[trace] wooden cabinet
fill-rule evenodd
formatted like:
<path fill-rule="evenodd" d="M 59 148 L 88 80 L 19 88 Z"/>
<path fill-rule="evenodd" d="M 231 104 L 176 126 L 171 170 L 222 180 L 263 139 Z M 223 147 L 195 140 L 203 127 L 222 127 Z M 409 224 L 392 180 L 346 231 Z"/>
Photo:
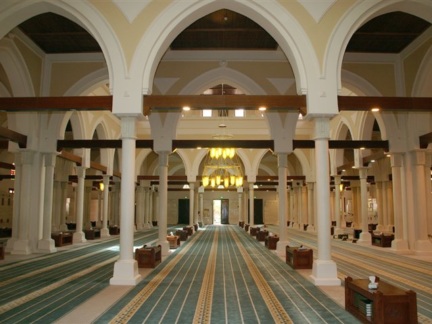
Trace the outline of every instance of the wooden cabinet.
<path fill-rule="evenodd" d="M 394 235 L 392 234 L 384 234 L 386 233 L 376 234 L 372 233 L 371 240 L 372 245 L 376 246 L 385 247 L 391 247 L 391 242 L 393 241 L 394 237 Z"/>
<path fill-rule="evenodd" d="M 378 288 L 373 290 L 368 289 L 369 279 L 353 279 L 348 276 L 345 280 L 345 309 L 354 315 L 364 323 L 389 323 L 412 324 L 417 323 L 417 313 L 416 292 L 409 290 L 404 290 L 382 281 L 378 281 Z"/>
<path fill-rule="evenodd" d="M 100 229 L 88 229 L 90 230 L 86 230 L 82 231 L 85 233 L 85 238 L 88 240 L 93 240 L 97 238 L 101 238 L 101 234 Z"/>
<path fill-rule="evenodd" d="M 135 251 L 135 258 L 138 263 L 138 267 L 141 268 L 153 268 L 157 266 L 157 265 L 161 263 L 161 245 L 156 246 L 148 247 L 145 245 L 141 248 L 137 248 Z"/>
<path fill-rule="evenodd" d="M 312 268 L 313 260 L 313 249 L 286 246 L 286 263 L 295 269 L 310 269 Z"/>
<path fill-rule="evenodd" d="M 279 241 L 279 237 L 275 235 L 270 236 L 270 235 L 266 237 L 265 242 L 265 246 L 270 250 L 276 250 L 277 246 L 277 242 Z"/>
<path fill-rule="evenodd" d="M 73 237 L 72 233 L 66 232 L 57 232 L 51 234 L 51 238 L 54 240 L 56 248 L 57 247 L 61 247 L 65 245 L 68 245 L 73 243 Z"/>
<path fill-rule="evenodd" d="M 259 230 L 256 234 L 256 236 L 257 240 L 261 242 L 265 242 L 266 239 L 269 234 L 270 233 L 266 230 Z"/>
<path fill-rule="evenodd" d="M 258 227 L 252 227 L 251 225 L 250 230 L 250 235 L 252 236 L 256 236 L 258 232 L 259 230 L 260 232 L 260 228 Z"/>

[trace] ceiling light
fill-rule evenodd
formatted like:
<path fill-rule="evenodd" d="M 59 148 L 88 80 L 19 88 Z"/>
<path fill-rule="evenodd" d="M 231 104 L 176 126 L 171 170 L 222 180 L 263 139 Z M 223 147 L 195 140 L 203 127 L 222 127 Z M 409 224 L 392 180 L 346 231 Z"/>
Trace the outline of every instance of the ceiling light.
<path fill-rule="evenodd" d="M 192 109 L 188 106 L 184 106 L 183 109 L 183 111 L 189 111 Z"/>
<path fill-rule="evenodd" d="M 267 108 L 263 106 L 262 106 L 257 109 L 260 111 L 266 111 Z"/>
<path fill-rule="evenodd" d="M 374 107 L 370 110 L 373 112 L 379 112 L 380 110 L 380 108 L 378 107 Z"/>

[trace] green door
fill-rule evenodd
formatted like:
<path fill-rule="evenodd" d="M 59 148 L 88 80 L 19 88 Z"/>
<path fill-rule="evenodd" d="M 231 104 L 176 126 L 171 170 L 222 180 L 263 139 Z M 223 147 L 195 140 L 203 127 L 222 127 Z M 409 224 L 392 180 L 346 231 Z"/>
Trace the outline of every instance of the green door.
<path fill-rule="evenodd" d="M 189 210 L 190 212 L 189 205 L 189 199 L 179 199 L 178 204 L 178 224 L 184 224 L 189 225 Z"/>

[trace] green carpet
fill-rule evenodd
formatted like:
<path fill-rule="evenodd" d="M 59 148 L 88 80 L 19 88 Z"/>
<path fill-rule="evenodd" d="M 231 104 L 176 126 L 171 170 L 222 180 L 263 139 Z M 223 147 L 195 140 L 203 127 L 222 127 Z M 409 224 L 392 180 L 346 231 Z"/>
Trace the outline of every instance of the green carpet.
<path fill-rule="evenodd" d="M 147 277 L 101 316 L 95 323 L 311 323 L 358 323 L 356 319 L 285 263 L 277 256 L 236 225 L 228 226 L 209 226 L 195 235 L 172 254 Z"/>

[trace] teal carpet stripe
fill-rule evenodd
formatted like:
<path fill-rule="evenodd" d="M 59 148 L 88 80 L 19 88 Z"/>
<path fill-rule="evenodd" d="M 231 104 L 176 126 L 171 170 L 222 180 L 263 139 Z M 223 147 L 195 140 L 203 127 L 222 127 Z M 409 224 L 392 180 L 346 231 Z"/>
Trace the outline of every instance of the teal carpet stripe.
<path fill-rule="evenodd" d="M 190 323 L 194 322 L 201 323 L 291 323 L 289 319 L 285 321 L 274 320 L 287 311 L 293 323 L 359 323 L 352 315 L 322 293 L 319 289 L 288 266 L 278 257 L 237 226 L 209 226 L 198 234 L 193 241 L 188 241 L 161 264 L 146 278 L 100 317 L 95 323 Z M 211 272 L 208 267 L 212 267 L 212 259 L 216 261 L 214 281 L 210 283 L 209 295 L 210 305 L 203 305 L 208 308 L 208 314 L 204 311 L 204 317 L 196 319 L 195 306 L 203 301 L 197 298 L 208 283 L 203 274 Z M 259 272 L 258 276 L 263 276 L 270 297 L 265 297 L 259 287 L 256 274 L 251 268 L 250 259 Z M 273 293 L 276 297 L 276 305 L 281 304 L 283 309 L 270 309 L 271 301 L 265 298 L 271 298 Z M 146 295 L 148 291 L 157 280 L 159 284 L 151 294 Z M 216 256 L 210 251 L 217 241 L 217 251 Z M 174 268 L 170 269 L 170 262 L 178 262 Z M 167 275 L 162 274 L 164 270 L 168 271 Z M 246 251 L 246 256 L 241 251 L 242 249 Z M 180 253 L 187 248 L 186 253 Z"/>
<path fill-rule="evenodd" d="M 417 296 L 417 306 L 419 317 L 423 322 L 427 321 L 432 323 L 432 262 L 421 260 L 391 252 L 388 248 L 379 248 L 364 246 L 347 241 L 332 239 L 332 259 L 336 262 L 338 270 L 342 277 L 350 276 L 353 278 L 366 278 L 371 275 L 378 275 L 380 279 L 403 289 L 416 291 Z M 288 229 L 288 240 L 298 244 L 302 244 L 314 249 L 314 255 L 316 258 L 317 248 L 316 235 L 311 233 L 292 229 Z M 275 226 L 269 226 L 272 232 L 278 233 L 279 229 Z"/>
<path fill-rule="evenodd" d="M 89 245 L 33 258 L 28 260 L 11 263 L 0 266 L 0 323 L 50 323 L 60 318 L 73 309 L 108 286 L 113 273 L 113 264 L 118 259 L 119 249 L 119 238 L 115 237 L 101 241 L 96 240 Z M 136 233 L 134 237 L 134 244 L 139 247 L 158 238 L 157 228 L 148 231 Z"/>

